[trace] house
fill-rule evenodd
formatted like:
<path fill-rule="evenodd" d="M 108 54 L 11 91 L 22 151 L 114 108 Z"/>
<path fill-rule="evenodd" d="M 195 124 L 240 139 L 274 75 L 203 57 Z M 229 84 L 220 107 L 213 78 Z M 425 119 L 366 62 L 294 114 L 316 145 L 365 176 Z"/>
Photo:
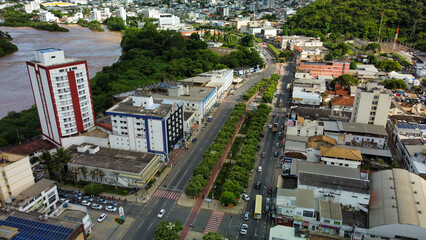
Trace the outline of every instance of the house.
<path fill-rule="evenodd" d="M 31 141 L 4 149 L 3 152 L 20 155 L 28 156 L 29 158 L 33 157 L 37 157 L 41 155 L 44 151 L 47 151 L 52 152 L 56 150 L 56 146 L 52 143 L 50 141 L 37 139 Z"/>
<path fill-rule="evenodd" d="M 358 64 L 357 67 L 356 72 L 357 70 L 357 75 L 356 75 L 359 80 L 363 81 L 376 79 L 378 76 L 378 72 L 377 68 L 373 65 L 369 64 Z"/>
<path fill-rule="evenodd" d="M 352 111 L 354 102 L 354 97 L 342 97 L 338 96 L 340 97 L 335 97 L 331 98 L 330 102 L 331 106 L 332 109 L 338 111 Z"/>
<path fill-rule="evenodd" d="M 330 146 L 321 146 L 320 149 L 321 160 L 324 164 L 325 165 L 331 165 L 347 167 L 352 168 L 357 168 L 360 166 L 363 159 L 360 150 L 351 149 L 342 147 Z"/>

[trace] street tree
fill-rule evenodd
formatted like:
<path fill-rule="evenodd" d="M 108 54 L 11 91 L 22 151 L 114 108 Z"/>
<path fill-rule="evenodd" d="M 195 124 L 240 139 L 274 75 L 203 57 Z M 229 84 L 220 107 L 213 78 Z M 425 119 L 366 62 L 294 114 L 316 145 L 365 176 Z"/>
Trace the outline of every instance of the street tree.
<path fill-rule="evenodd" d="M 232 192 L 228 191 L 224 191 L 224 193 L 223 191 L 220 198 L 220 202 L 226 205 L 231 205 L 229 204 L 235 205 L 237 204 L 236 197 L 236 195 Z"/>
<path fill-rule="evenodd" d="M 209 232 L 205 235 L 204 235 L 202 239 L 205 240 L 224 240 L 224 236 L 223 238 L 219 233 L 215 232 Z"/>
<path fill-rule="evenodd" d="M 156 230 L 155 231 L 154 239 L 159 240 L 172 240 L 179 239 L 179 232 L 183 230 L 183 226 L 181 222 L 179 220 L 174 223 L 171 222 L 167 220 L 162 220 L 158 225 Z"/>

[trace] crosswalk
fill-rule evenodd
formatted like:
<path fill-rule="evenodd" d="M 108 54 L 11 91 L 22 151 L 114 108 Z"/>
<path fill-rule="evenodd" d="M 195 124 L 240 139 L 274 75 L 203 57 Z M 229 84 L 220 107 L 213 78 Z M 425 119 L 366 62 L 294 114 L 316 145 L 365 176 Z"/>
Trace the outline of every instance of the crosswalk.
<path fill-rule="evenodd" d="M 203 233 L 206 234 L 209 232 L 216 232 L 218 231 L 225 213 L 223 212 L 217 211 L 213 211 L 208 221 Z"/>
<path fill-rule="evenodd" d="M 180 192 L 165 190 L 158 189 L 153 195 L 153 197 L 167 198 L 169 199 L 178 200 L 181 194 Z"/>

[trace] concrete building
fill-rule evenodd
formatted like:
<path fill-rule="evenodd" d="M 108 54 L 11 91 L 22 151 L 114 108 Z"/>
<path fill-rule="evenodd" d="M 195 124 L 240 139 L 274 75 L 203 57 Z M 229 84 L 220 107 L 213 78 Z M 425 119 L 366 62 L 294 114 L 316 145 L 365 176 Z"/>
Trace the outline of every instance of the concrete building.
<path fill-rule="evenodd" d="M 184 111 L 182 102 L 178 101 L 173 101 L 169 99 L 160 99 L 152 97 L 150 92 L 141 90 L 137 90 L 134 96 L 127 97 L 122 101 L 106 111 L 106 115 L 110 115 L 113 129 L 113 133 L 109 135 L 110 144 L 111 148 L 141 152 L 146 152 L 158 154 L 163 154 L 165 157 L 165 163 L 167 163 L 174 148 L 180 146 L 183 136 L 183 113 Z"/>
<path fill-rule="evenodd" d="M 293 48 L 293 52 L 296 57 L 298 61 L 318 61 L 323 60 L 323 59 L 326 55 L 328 53 L 328 49 L 324 47 L 320 46 L 294 46 Z"/>
<path fill-rule="evenodd" d="M 142 14 L 144 14 L 144 17 L 151 18 L 157 18 L 157 20 L 160 16 L 160 10 L 152 8 L 146 8 L 141 11 Z"/>
<path fill-rule="evenodd" d="M 359 80 L 370 80 L 375 79 L 378 77 L 378 73 L 379 73 L 377 69 L 374 65 L 364 65 L 358 64 L 357 67 L 356 72 L 357 70 L 357 76 Z"/>
<path fill-rule="evenodd" d="M 330 146 L 321 146 L 320 149 L 321 161 L 322 161 L 324 165 L 330 165 L 353 168 L 359 168 L 363 159 L 360 150 L 346 148 L 342 147 Z"/>
<path fill-rule="evenodd" d="M 217 9 L 218 14 L 222 16 L 223 17 L 228 17 L 229 15 L 229 7 L 227 6 L 218 6 Z"/>
<path fill-rule="evenodd" d="M 83 225 L 84 231 L 87 237 L 92 231 L 92 227 L 94 226 L 93 220 L 92 222 L 91 216 L 86 206 L 83 206 L 78 204 L 74 204 L 66 203 L 68 204 L 63 204 L 58 207 L 55 211 L 50 214 L 50 216 L 59 220 L 68 221 L 72 222 L 77 225 Z"/>
<path fill-rule="evenodd" d="M 30 158 L 40 156 L 44 151 L 48 151 L 52 153 L 56 150 L 56 146 L 52 143 L 50 141 L 37 139 L 32 141 L 26 142 L 25 143 L 10 147 L 4 149 L 3 152 L 20 155 L 27 156 Z"/>
<path fill-rule="evenodd" d="M 55 210 L 57 206 L 56 205 L 59 199 L 57 188 L 54 181 L 43 178 L 37 182 L 20 193 L 12 203 L 11 207 L 22 212 L 37 212 L 43 214 L 48 214 Z"/>
<path fill-rule="evenodd" d="M 312 92 L 308 92 L 306 88 L 298 87 L 293 87 L 292 100 L 293 104 L 307 105 L 311 105 L 318 106 L 321 104 L 321 97 L 319 93 Z"/>
<path fill-rule="evenodd" d="M 84 181 L 88 181 L 105 184 L 130 188 L 143 188 L 164 165 L 164 156 L 159 154 L 155 154 L 105 148 L 101 148 L 97 146 L 87 144 L 83 144 L 79 146 L 73 145 L 69 149 L 73 157 L 71 161 L 67 164 L 69 168 L 78 172 L 78 178 Z"/>
<path fill-rule="evenodd" d="M 376 172 L 371 175 L 371 199 L 369 205 L 369 222 L 368 239 L 423 239 L 426 235 L 426 202 L 426 180 L 414 174 L 402 169 L 394 169 Z"/>
<path fill-rule="evenodd" d="M 120 7 L 120 8 L 116 10 L 116 15 L 118 18 L 122 18 L 125 24 L 126 24 L 127 14 L 125 9 L 123 8 L 125 7 Z"/>
<path fill-rule="evenodd" d="M 43 11 L 39 13 L 39 16 L 40 22 L 53 22 L 59 19 L 52 13 L 48 11 Z"/>
<path fill-rule="evenodd" d="M 101 14 L 102 12 L 98 10 L 95 7 L 90 13 L 90 20 L 93 21 L 101 21 L 102 17 Z"/>
<path fill-rule="evenodd" d="M 311 76 L 315 78 L 319 76 L 332 76 L 330 77 L 336 78 L 344 74 L 348 74 L 349 72 L 350 63 L 348 62 L 320 62 L 322 63 L 314 62 L 302 62 L 296 66 L 296 71 L 300 72 L 309 73 L 310 73 Z"/>
<path fill-rule="evenodd" d="M 280 44 L 281 44 L 281 48 L 292 50 L 293 50 L 294 46 L 303 47 L 301 46 L 312 47 L 320 47 L 324 46 L 320 38 L 309 37 L 299 36 L 282 36 Z"/>
<path fill-rule="evenodd" d="M 64 51 L 59 49 L 50 48 L 35 51 L 35 61 L 27 61 L 27 66 L 41 127 L 43 138 L 47 139 L 58 146 L 62 146 L 62 138 L 78 134 L 92 128 L 95 124 L 94 110 L 91 95 L 88 70 L 86 61 L 73 58 L 65 58 Z"/>
<path fill-rule="evenodd" d="M 194 84 L 194 86 L 205 87 L 215 87 L 217 92 L 217 95 L 216 93 L 218 99 L 222 98 L 224 93 L 230 88 L 232 83 L 234 79 L 233 72 L 233 70 L 227 69 L 222 69 L 220 70 L 216 70 L 203 73 L 200 74 L 195 77 L 180 80 L 180 82 Z"/>
<path fill-rule="evenodd" d="M 340 204 L 340 203 L 329 201 L 331 200 L 319 200 L 319 205 L 320 227 L 319 231 L 326 234 L 333 235 L 338 235 L 343 222 L 342 211 Z"/>
<path fill-rule="evenodd" d="M 158 24 L 160 28 L 165 28 L 165 27 L 181 25 L 180 20 L 180 18 L 174 15 L 170 14 L 162 14 L 164 13 L 160 14 Z"/>
<path fill-rule="evenodd" d="M 391 103 L 391 95 L 388 90 L 384 89 L 384 86 L 380 86 L 376 83 L 372 82 L 368 82 L 365 87 L 358 87 L 355 96 L 354 104 L 350 122 L 355 123 L 361 123 L 378 125 L 385 126 L 387 121 L 389 111 Z"/>
<path fill-rule="evenodd" d="M 25 156 L 7 153 L 0 153 L 0 170 L 2 174 L 0 176 L 0 201 L 3 207 L 6 204 L 10 204 L 12 198 L 17 196 L 26 189 L 34 184 L 34 178 L 32 172 L 31 167 L 28 156 Z"/>

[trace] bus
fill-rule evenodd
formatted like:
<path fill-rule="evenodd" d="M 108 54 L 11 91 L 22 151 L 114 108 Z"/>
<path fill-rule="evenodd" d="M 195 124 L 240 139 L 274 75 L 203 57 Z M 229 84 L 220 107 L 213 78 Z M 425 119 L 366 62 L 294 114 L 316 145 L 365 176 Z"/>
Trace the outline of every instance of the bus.
<path fill-rule="evenodd" d="M 260 221 L 262 214 L 262 195 L 256 195 L 255 204 L 254 219 L 259 219 Z"/>

